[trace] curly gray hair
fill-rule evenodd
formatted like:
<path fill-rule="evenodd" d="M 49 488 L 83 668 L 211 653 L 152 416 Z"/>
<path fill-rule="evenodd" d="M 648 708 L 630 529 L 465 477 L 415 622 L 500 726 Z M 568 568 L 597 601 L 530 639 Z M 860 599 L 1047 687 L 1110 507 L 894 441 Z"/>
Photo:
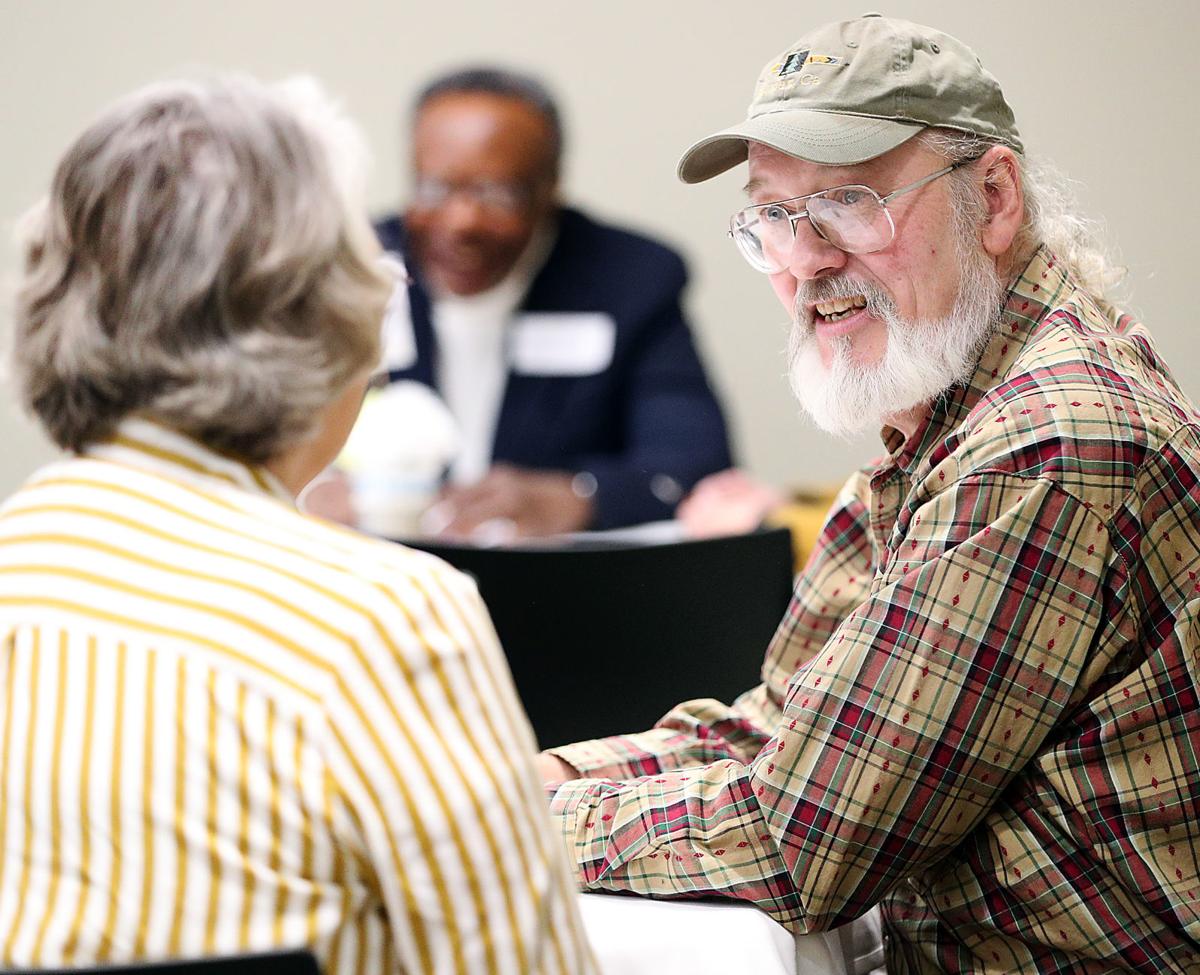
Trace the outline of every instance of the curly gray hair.
<path fill-rule="evenodd" d="M 244 76 L 151 84 L 114 104 L 69 147 L 57 168 L 49 194 L 25 218 L 25 272 L 18 291 L 12 354 L 21 400 L 61 447 L 76 450 L 106 437 L 123 417 L 137 412 L 195 437 L 211 447 L 259 462 L 276 456 L 311 433 L 320 409 L 379 357 L 379 325 L 392 282 L 377 265 L 378 248 L 356 198 L 366 155 L 356 131 L 311 81 L 269 87 Z"/>

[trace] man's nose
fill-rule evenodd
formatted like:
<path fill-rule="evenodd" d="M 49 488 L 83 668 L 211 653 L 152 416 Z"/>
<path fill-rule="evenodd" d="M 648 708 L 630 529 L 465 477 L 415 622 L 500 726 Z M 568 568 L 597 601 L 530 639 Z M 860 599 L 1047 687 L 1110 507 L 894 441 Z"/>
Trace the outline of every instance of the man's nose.
<path fill-rule="evenodd" d="M 441 222 L 446 229 L 458 232 L 472 232 L 487 222 L 482 203 L 471 193 L 455 192 L 448 195 L 441 208 Z"/>
<path fill-rule="evenodd" d="M 810 280 L 840 271 L 844 268 L 847 260 L 846 252 L 835 246 L 819 234 L 808 218 L 802 218 L 794 224 L 794 236 L 785 269 L 801 282 Z"/>

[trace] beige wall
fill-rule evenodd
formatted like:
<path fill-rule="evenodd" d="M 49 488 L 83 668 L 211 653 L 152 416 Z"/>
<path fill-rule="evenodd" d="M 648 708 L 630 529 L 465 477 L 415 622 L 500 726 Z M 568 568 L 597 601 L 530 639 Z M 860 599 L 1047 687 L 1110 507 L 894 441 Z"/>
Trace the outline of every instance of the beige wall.
<path fill-rule="evenodd" d="M 672 176 L 678 154 L 691 140 L 741 118 L 758 68 L 813 24 L 862 12 L 865 3 L 702 0 L 649 0 L 392 3 L 316 0 L 107 0 L 103 3 L 0 0 L 0 220 L 3 224 L 0 269 L 6 288 L 1 324 L 7 325 L 16 253 L 8 240 L 12 221 L 46 186 L 52 164 L 67 142 L 106 101 L 147 80 L 196 67 L 237 68 L 270 78 L 301 71 L 319 76 L 363 124 L 377 155 L 370 202 L 378 210 L 399 199 L 405 150 L 397 115 L 416 85 L 431 73 L 467 59 L 493 60 L 534 69 L 558 91 L 569 123 L 568 196 L 588 208 L 656 233 L 683 249 L 691 261 L 690 311 L 730 413 L 742 461 L 771 480 L 833 478 L 878 447 L 874 441 L 835 445 L 798 417 L 782 378 L 783 315 L 762 278 L 742 265 L 723 234 L 727 213 L 739 203 L 741 182 L 736 172 L 698 187 L 683 187 Z M 1131 271 L 1134 309 L 1150 324 L 1186 390 L 1200 397 L 1200 342 L 1184 290 L 1198 252 L 1196 90 L 1200 75 L 1193 46 L 1200 33 L 1200 6 L 1184 1 L 1136 4 L 1115 0 L 983 4 L 951 0 L 897 0 L 885 12 L 936 25 L 968 41 L 1001 80 L 1031 152 L 1050 157 L 1079 182 L 1085 208 L 1105 217 Z M 0 497 L 52 452 L 5 395 L 0 411 Z"/>

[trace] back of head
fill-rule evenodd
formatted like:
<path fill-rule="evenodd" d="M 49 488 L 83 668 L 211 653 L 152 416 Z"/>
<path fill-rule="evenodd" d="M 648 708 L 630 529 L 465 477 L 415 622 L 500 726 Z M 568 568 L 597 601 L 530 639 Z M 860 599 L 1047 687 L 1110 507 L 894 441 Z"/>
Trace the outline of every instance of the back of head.
<path fill-rule="evenodd" d="M 196 437 L 211 447 L 255 461 L 271 458 L 309 433 L 315 417 L 351 377 L 372 365 L 378 355 L 378 327 L 391 283 L 376 266 L 377 247 L 357 199 L 364 157 L 357 133 L 310 81 L 270 87 L 243 76 L 152 84 L 115 103 L 76 139 L 59 163 L 49 194 L 26 218 L 26 268 L 18 296 L 14 356 L 21 398 L 60 446 L 77 450 L 106 437 L 123 417 L 137 413 Z"/>

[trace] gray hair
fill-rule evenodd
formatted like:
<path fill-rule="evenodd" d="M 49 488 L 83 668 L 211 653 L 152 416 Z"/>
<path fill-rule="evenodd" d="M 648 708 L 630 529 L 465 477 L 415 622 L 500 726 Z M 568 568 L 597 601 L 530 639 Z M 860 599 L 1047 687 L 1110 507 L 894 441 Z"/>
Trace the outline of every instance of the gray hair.
<path fill-rule="evenodd" d="M 554 97 L 546 86 L 533 76 L 493 66 L 480 65 L 461 68 L 437 77 L 428 83 L 418 94 L 412 105 L 413 120 L 428 102 L 442 95 L 480 93 L 513 99 L 522 102 L 542 116 L 550 135 L 548 150 L 553 171 L 556 175 L 560 171 L 564 144 L 563 126 L 560 113 Z"/>
<path fill-rule="evenodd" d="M 58 165 L 48 196 L 28 214 L 24 225 L 25 267 L 17 298 L 13 358 L 21 400 L 61 447 L 76 450 L 108 437 L 123 416 L 149 416 L 212 447 L 259 463 L 278 455 L 310 434 L 323 407 L 379 357 L 379 324 L 391 285 L 376 263 L 377 247 L 358 202 L 366 153 L 355 130 L 311 81 L 269 87 L 245 76 L 152 84 L 117 102 L 75 140 Z"/>
<path fill-rule="evenodd" d="M 1112 308 L 1126 273 L 1125 268 L 1116 263 L 1104 238 L 1102 222 L 1083 215 L 1067 177 L 1049 163 L 1018 154 L 1024 201 L 1024 219 L 1011 249 L 1012 254 L 1025 254 L 1044 243 L 1075 279 L 1102 307 Z M 999 142 L 972 134 L 946 128 L 928 128 L 918 137 L 924 146 L 952 163 L 976 159 Z M 959 171 L 949 175 L 957 218 L 971 222 L 975 227 L 986 211 L 986 203 L 977 196 L 969 173 Z"/>

